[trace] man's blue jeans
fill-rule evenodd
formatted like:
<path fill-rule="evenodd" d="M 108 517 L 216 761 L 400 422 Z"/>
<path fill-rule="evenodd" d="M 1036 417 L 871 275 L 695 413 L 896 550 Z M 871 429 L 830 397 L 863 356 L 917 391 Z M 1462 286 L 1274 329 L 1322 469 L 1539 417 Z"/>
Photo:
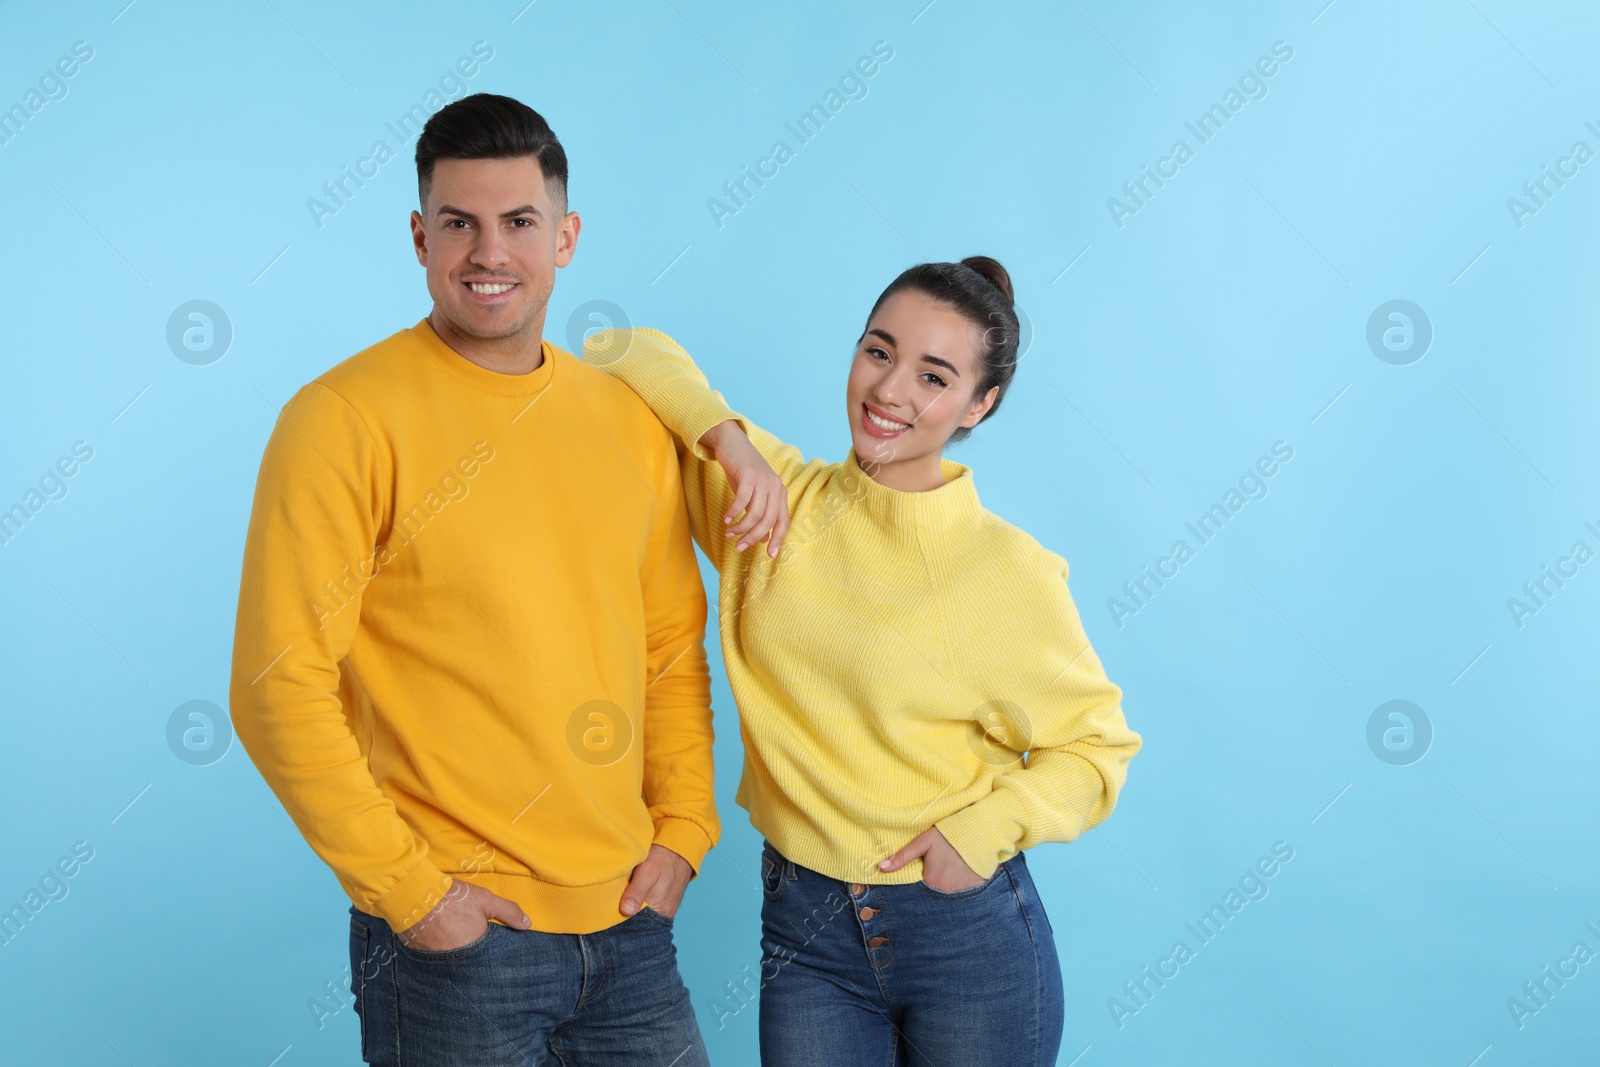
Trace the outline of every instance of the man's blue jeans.
<path fill-rule="evenodd" d="M 351 989 L 361 1024 L 363 1061 L 385 1067 L 601 1067 L 707 1067 L 709 1062 L 686 988 L 678 972 L 670 920 L 647 907 L 610 929 L 583 935 L 521 931 L 491 922 L 484 936 L 464 946 L 438 953 L 405 948 L 385 921 L 351 907 Z"/>
<path fill-rule="evenodd" d="M 766 842 L 762 859 L 764 897 L 760 1007 L 761 1062 L 766 1067 L 996 1067 L 1049 1067 L 1055 1063 L 1063 1028 L 1063 988 L 1052 930 L 1021 853 L 1008 860 L 982 885 L 946 894 L 922 882 L 881 886 L 837 880 L 795 864 Z"/>

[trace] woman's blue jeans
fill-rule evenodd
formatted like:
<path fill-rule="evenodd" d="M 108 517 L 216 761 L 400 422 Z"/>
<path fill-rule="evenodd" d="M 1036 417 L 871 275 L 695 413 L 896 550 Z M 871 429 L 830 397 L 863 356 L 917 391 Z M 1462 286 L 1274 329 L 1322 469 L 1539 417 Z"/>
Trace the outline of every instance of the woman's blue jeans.
<path fill-rule="evenodd" d="M 762 859 L 763 885 L 760 1038 L 762 1067 L 994 1067 L 1048 1067 L 1055 1063 L 1063 1029 L 1063 987 L 1052 931 L 1021 852 L 1009 859 L 983 885 L 947 894 L 920 881 L 889 886 L 839 881 L 794 863 L 765 842 Z"/>

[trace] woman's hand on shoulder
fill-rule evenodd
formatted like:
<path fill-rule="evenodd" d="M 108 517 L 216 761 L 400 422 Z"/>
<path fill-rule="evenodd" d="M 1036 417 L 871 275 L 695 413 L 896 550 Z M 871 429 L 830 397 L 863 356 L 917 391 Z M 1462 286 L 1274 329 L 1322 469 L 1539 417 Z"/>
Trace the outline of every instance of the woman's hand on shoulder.
<path fill-rule="evenodd" d="M 757 449 L 738 422 L 728 419 L 702 436 L 701 443 L 710 449 L 727 476 L 734 495 L 732 503 L 724 516 L 727 537 L 737 538 L 736 550 L 742 551 L 750 545 L 767 541 L 769 557 L 776 557 L 789 527 L 788 495 L 785 484 Z"/>

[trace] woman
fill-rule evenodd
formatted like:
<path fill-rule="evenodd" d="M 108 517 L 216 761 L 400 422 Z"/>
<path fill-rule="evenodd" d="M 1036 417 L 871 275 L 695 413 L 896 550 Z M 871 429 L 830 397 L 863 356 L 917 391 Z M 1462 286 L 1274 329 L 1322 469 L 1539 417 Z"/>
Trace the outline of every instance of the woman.
<path fill-rule="evenodd" d="M 586 358 L 632 386 L 677 437 L 694 536 L 720 572 L 719 622 L 727 672 L 740 712 L 745 761 L 737 799 L 765 839 L 760 1044 L 765 1067 L 867 1064 L 1054 1064 L 1063 1025 L 1062 986 L 1052 929 L 1027 870 L 1022 850 L 1044 841 L 1071 841 L 1109 815 L 1142 739 L 1124 724 L 1118 687 L 1105 677 L 1067 589 L 1067 561 L 979 506 L 970 468 L 942 457 L 942 450 L 997 410 L 1016 366 L 1019 329 L 1009 277 L 993 259 L 976 257 L 905 270 L 877 299 L 854 353 L 845 391 L 853 447 L 844 463 L 810 460 L 730 409 L 675 341 L 652 329 L 601 331 L 586 344 Z"/>

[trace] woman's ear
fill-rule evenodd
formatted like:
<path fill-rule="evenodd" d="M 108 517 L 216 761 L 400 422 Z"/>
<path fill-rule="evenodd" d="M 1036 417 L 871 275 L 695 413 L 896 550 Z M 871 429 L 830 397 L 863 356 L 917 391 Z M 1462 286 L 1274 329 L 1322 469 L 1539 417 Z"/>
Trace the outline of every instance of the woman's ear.
<path fill-rule="evenodd" d="M 992 407 L 998 396 L 999 386 L 992 386 L 981 399 L 974 399 L 965 417 L 961 420 L 960 427 L 969 429 L 975 426 L 987 413 Z"/>

